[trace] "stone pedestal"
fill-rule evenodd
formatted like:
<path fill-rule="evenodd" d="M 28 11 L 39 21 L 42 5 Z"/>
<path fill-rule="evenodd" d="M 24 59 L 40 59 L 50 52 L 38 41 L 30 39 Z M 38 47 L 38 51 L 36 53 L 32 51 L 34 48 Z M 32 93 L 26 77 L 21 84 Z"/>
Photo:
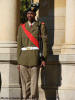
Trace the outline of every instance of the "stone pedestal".
<path fill-rule="evenodd" d="M 17 43 L 15 42 L 13 43 L 0 43 L 0 66 L 1 80 L 1 87 L 0 96 L 0 100 L 5 100 L 3 99 L 8 100 L 12 99 L 10 100 L 17 100 L 15 99 L 20 100 L 21 96 L 21 91 L 19 77 L 19 72 L 17 68 Z"/>
<path fill-rule="evenodd" d="M 61 81 L 61 68 L 59 60 L 59 56 L 57 55 L 49 55 L 47 62 L 46 69 L 45 67 L 45 72 L 42 71 L 44 70 L 41 71 L 39 79 L 40 79 L 39 82 L 39 100 L 57 100 L 57 94 L 59 85 L 60 87 Z"/>
<path fill-rule="evenodd" d="M 59 58 L 61 65 L 61 86 L 60 86 L 58 91 L 59 97 L 60 100 L 75 100 L 75 54 L 71 55 L 73 54 L 70 55 L 66 54 L 64 55 L 60 55 Z"/>

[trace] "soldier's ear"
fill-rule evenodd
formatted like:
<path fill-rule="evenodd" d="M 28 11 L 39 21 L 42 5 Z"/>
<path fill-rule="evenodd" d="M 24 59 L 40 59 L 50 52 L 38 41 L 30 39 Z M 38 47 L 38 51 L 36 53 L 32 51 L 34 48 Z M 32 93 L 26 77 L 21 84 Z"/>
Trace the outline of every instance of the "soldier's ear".
<path fill-rule="evenodd" d="M 35 17 L 36 16 L 36 12 L 34 12 Z"/>
<path fill-rule="evenodd" d="M 27 19 L 28 18 L 28 14 L 26 14 Z"/>
<path fill-rule="evenodd" d="M 35 15 L 36 17 L 36 12 Z"/>
<path fill-rule="evenodd" d="M 35 15 L 36 17 L 36 13 L 35 11 Z"/>

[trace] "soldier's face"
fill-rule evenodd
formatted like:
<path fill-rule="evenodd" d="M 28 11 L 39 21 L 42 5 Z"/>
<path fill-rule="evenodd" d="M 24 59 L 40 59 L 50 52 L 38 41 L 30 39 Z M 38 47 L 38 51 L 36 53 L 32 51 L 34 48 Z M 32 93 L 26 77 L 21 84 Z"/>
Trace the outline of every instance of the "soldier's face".
<path fill-rule="evenodd" d="M 35 21 L 35 16 L 36 16 L 35 12 L 31 11 L 30 10 L 27 14 L 27 16 L 28 20 L 32 22 L 34 19 Z"/>

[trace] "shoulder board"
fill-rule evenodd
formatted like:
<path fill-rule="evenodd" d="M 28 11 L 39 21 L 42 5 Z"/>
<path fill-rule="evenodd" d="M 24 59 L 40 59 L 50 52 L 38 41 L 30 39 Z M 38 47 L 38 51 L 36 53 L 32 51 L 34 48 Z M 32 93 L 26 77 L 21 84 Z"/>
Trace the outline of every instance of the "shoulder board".
<path fill-rule="evenodd" d="M 45 24 L 43 21 L 41 24 Z"/>

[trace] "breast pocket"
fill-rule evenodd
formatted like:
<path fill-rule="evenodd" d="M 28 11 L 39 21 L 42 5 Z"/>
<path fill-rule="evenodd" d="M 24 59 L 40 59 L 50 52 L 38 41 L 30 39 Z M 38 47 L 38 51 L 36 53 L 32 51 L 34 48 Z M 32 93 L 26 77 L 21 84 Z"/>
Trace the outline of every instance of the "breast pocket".
<path fill-rule="evenodd" d="M 36 39 L 40 38 L 39 37 L 39 33 L 37 29 L 36 32 L 35 30 L 33 34 Z"/>
<path fill-rule="evenodd" d="M 37 34 L 33 36 L 37 39 L 39 38 L 39 35 Z"/>

